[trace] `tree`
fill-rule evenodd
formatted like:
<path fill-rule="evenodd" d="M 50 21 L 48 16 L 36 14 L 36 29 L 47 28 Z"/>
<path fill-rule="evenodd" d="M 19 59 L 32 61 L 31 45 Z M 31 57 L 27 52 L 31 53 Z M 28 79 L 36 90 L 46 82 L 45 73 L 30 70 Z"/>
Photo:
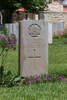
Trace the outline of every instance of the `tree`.
<path fill-rule="evenodd" d="M 43 10 L 44 10 L 45 7 L 47 7 L 47 3 L 46 0 L 0 0 L 0 11 L 1 11 L 3 15 L 3 20 L 4 18 L 3 22 L 5 23 L 6 22 L 7 23 L 12 22 L 12 15 L 15 10 L 21 7 L 23 7 L 31 12 L 36 13 L 38 13 L 38 11 Z"/>
<path fill-rule="evenodd" d="M 45 7 L 47 7 L 47 3 L 46 0 L 21 0 L 21 2 L 24 8 L 25 8 L 34 13 L 38 13 L 38 11 L 43 10 L 44 10 Z"/>
<path fill-rule="evenodd" d="M 8 23 L 12 21 L 12 15 L 14 11 L 15 10 L 20 7 L 21 7 L 21 3 L 17 0 L 0 0 L 0 11 L 1 11 L 3 15 L 3 20 L 4 18 L 3 22 L 5 23 L 6 21 Z"/>

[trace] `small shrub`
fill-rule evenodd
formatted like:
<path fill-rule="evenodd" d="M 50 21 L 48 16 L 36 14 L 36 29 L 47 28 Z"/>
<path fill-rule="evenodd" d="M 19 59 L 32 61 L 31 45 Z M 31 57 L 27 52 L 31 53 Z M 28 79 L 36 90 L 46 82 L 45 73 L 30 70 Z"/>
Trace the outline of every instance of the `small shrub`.
<path fill-rule="evenodd" d="M 59 38 L 59 34 L 58 34 L 55 32 L 54 31 L 53 38 L 59 39 L 57 38 Z"/>
<path fill-rule="evenodd" d="M 67 31 L 66 30 L 62 32 L 60 32 L 61 37 L 67 37 Z"/>
<path fill-rule="evenodd" d="M 5 60 L 7 56 L 9 50 L 11 49 L 15 50 L 16 48 L 16 36 L 13 34 L 9 35 L 11 36 L 7 35 L 6 30 L 2 31 L 6 33 L 2 33 L 1 31 L 0 38 L 0 53 L 1 59 L 0 72 L 0 82 L 3 83 L 8 81 L 9 79 L 10 81 L 10 77 L 11 73 L 7 72 L 6 74 L 4 70 L 5 64 Z"/>
<path fill-rule="evenodd" d="M 67 44 L 67 31 L 66 30 L 62 32 L 60 32 L 60 36 L 64 44 Z"/>
<path fill-rule="evenodd" d="M 38 75 L 30 77 L 22 77 L 18 76 L 20 77 L 17 76 L 13 77 L 15 76 L 11 77 L 13 78 L 9 77 L 9 80 L 4 80 L 0 83 L 1 87 L 3 85 L 4 86 L 11 87 L 17 85 L 17 86 L 20 85 L 27 85 L 37 83 L 35 84 L 41 83 L 52 82 L 59 81 L 63 80 L 63 76 L 59 75 L 58 77 L 58 75 L 54 75 L 50 73 L 47 75 L 42 75 L 38 76 Z M 10 74 L 9 73 L 9 75 L 10 75 Z"/>
<path fill-rule="evenodd" d="M 4 28 L 4 29 L 0 31 L 0 34 L 4 34 L 4 35 L 8 36 L 8 33 L 6 28 Z"/>

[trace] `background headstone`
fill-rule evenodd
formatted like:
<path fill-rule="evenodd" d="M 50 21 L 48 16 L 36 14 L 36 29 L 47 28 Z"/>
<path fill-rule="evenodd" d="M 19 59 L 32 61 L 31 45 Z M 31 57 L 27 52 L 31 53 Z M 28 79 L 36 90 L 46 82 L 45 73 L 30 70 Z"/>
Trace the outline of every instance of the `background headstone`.
<path fill-rule="evenodd" d="M 58 35 L 59 33 L 64 31 L 64 22 L 63 21 L 59 21 L 57 22 L 53 22 L 52 28 L 53 32 L 52 33 L 56 32 Z"/>
<path fill-rule="evenodd" d="M 48 72 L 48 34 L 46 34 L 48 29 L 48 24 L 46 22 L 42 21 L 24 21 L 20 22 L 20 75 L 23 76 L 29 76 L 37 74 L 39 75 L 40 74 L 47 74 Z"/>
<path fill-rule="evenodd" d="M 18 43 L 19 35 L 19 23 L 14 23 L 10 24 L 5 24 L 5 28 L 6 28 L 9 35 L 11 34 L 15 34 L 17 39 L 17 43 Z"/>
<path fill-rule="evenodd" d="M 17 35 L 16 36 L 17 42 L 18 44 L 19 36 L 19 23 L 15 23 L 14 25 L 13 23 L 13 34 Z"/>
<path fill-rule="evenodd" d="M 58 33 L 57 32 L 57 24 L 58 23 L 54 22 L 52 24 L 52 32 L 54 36 L 54 32 Z"/>
<path fill-rule="evenodd" d="M 35 14 L 35 20 L 38 20 L 38 16 L 39 15 Z"/>
<path fill-rule="evenodd" d="M 52 44 L 52 23 L 48 22 L 48 43 L 51 44 Z"/>
<path fill-rule="evenodd" d="M 59 21 L 58 23 L 57 21 L 57 32 L 59 35 L 59 33 L 64 31 L 64 22 L 63 21 Z"/>
<path fill-rule="evenodd" d="M 2 24 L 0 24 L 0 30 L 1 32 L 4 28 L 4 25 Z"/>
<path fill-rule="evenodd" d="M 45 18 L 44 13 L 40 12 L 39 15 L 38 15 L 40 20 L 44 20 Z"/>

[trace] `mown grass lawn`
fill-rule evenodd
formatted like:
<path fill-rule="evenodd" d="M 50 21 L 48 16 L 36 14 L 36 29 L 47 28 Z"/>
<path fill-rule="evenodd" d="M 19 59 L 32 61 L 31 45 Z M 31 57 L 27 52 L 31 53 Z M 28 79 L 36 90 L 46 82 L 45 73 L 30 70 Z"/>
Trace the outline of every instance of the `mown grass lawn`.
<path fill-rule="evenodd" d="M 48 53 L 49 57 L 48 55 L 48 66 L 49 64 L 48 69 L 51 74 L 52 73 L 60 74 L 66 77 L 67 77 L 67 44 L 65 44 L 59 39 L 54 39 L 53 44 L 49 45 L 49 47 L 48 51 L 49 49 Z"/>
<path fill-rule="evenodd" d="M 11 88 L 4 87 L 0 87 L 0 100 L 67 100 L 67 82 L 62 81 L 60 82 L 57 82 L 59 81 L 53 83 L 51 82 L 43 83 L 28 85 L 15 86 Z M 49 54 L 48 58 L 49 64 L 48 69 L 50 73 L 60 74 L 64 76 L 65 77 L 67 77 L 67 44 L 60 43 L 60 41 L 58 40 L 54 40 L 54 43 L 50 45 L 49 46 Z M 11 70 L 9 71 L 11 71 L 13 75 L 17 75 L 18 71 L 18 49 L 17 47 L 16 51 L 12 51 L 12 49 L 8 54 L 8 55 L 6 59 L 5 67 L 5 71 Z"/>
<path fill-rule="evenodd" d="M 25 85 L 9 88 L 0 87 L 0 100 L 67 100 L 67 84 L 63 82 L 58 82 L 60 83 L 56 82 L 54 83 L 40 83 L 42 84 L 38 83 L 40 84 L 27 85 L 23 86 Z"/>

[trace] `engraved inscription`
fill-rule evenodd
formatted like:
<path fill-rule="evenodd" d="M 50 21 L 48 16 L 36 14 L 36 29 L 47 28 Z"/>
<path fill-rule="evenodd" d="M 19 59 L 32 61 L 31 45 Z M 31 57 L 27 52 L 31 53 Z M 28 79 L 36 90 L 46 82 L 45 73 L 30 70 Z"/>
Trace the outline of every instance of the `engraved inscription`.
<path fill-rule="evenodd" d="M 29 26 L 28 29 L 28 34 L 32 37 L 36 37 L 40 36 L 41 27 L 37 24 L 33 24 Z"/>
<path fill-rule="evenodd" d="M 30 56 L 27 58 L 41 58 L 41 56 Z"/>
<path fill-rule="evenodd" d="M 40 48 L 39 47 L 37 48 L 29 48 L 29 52 L 27 53 L 29 53 L 28 58 L 41 58 L 40 53 Z"/>

